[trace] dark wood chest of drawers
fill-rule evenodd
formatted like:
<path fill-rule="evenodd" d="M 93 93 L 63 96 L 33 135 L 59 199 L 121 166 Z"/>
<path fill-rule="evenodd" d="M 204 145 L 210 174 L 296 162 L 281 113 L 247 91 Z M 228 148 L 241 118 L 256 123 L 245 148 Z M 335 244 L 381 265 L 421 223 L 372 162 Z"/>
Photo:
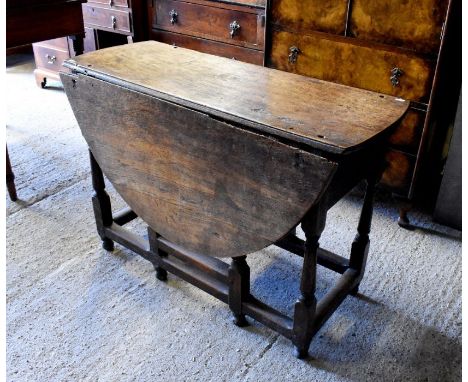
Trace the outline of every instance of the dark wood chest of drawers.
<path fill-rule="evenodd" d="M 84 53 L 99 49 L 131 42 L 143 39 L 145 34 L 144 15 L 146 11 L 143 5 L 143 0 L 90 0 L 82 5 L 82 14 L 85 32 L 84 43 Z M 68 58 L 75 56 L 72 41 L 66 37 L 39 42 L 33 45 L 36 66 L 35 75 L 37 84 L 44 87 L 47 79 L 59 80 L 59 71 L 64 69 L 61 64 Z"/>
<path fill-rule="evenodd" d="M 190 0 L 186 1 L 174 0 L 153 0 L 149 9 L 150 38 L 167 43 L 225 57 L 232 58 L 242 61 L 263 65 L 265 38 L 265 4 L 263 0 L 241 1 L 233 3 L 208 0 Z"/>

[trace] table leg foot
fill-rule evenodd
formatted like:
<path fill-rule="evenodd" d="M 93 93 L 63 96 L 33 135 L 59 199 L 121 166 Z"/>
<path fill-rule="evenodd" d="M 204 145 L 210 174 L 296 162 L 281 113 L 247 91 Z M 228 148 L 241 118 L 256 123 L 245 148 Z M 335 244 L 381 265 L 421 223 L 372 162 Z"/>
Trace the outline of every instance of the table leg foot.
<path fill-rule="evenodd" d="M 164 269 L 160 267 L 156 266 L 155 268 L 156 272 L 156 278 L 161 281 L 167 281 L 167 271 Z"/>
<path fill-rule="evenodd" d="M 107 251 L 112 252 L 114 249 L 114 243 L 111 239 L 107 238 L 104 238 L 102 241 L 102 248 L 106 250 Z"/>
<path fill-rule="evenodd" d="M 355 296 L 359 293 L 359 284 L 357 285 L 350 291 L 350 295 Z"/>
<path fill-rule="evenodd" d="M 295 345 L 293 353 L 296 358 L 301 359 L 306 359 L 309 357 L 308 348 L 301 348 Z"/>
<path fill-rule="evenodd" d="M 408 213 L 412 210 L 413 206 L 413 203 L 408 199 L 400 196 L 394 195 L 394 199 L 395 199 L 399 206 L 399 210 L 398 225 L 403 228 L 412 230 L 411 229 L 413 228 L 408 217 Z"/>
<path fill-rule="evenodd" d="M 233 322 L 236 326 L 240 327 L 244 327 L 249 326 L 249 324 L 245 317 L 246 316 L 242 314 L 240 315 L 234 315 Z"/>
<path fill-rule="evenodd" d="M 398 220 L 398 225 L 403 228 L 407 229 L 411 227 L 411 225 L 409 219 L 407 215 L 407 211 L 400 210 L 400 214 Z"/>

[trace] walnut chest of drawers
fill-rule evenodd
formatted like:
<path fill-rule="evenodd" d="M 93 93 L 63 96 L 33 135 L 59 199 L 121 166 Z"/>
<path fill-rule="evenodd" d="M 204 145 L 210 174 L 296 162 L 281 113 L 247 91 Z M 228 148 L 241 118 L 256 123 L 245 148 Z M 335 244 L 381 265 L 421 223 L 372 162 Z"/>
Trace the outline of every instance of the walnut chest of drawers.
<path fill-rule="evenodd" d="M 440 157 L 446 128 L 437 136 L 435 129 L 435 113 L 430 113 L 435 100 L 435 91 L 442 78 L 437 73 L 442 71 L 441 55 L 443 51 L 444 29 L 452 20 L 460 1 L 438 0 L 409 1 L 405 0 L 317 0 L 313 1 L 291 0 L 269 0 L 268 7 L 266 65 L 273 68 L 387 94 L 411 101 L 411 107 L 390 140 L 391 146 L 386 155 L 388 166 L 381 183 L 401 196 L 412 197 L 416 180 L 424 164 L 430 167 L 428 176 L 437 176 L 439 171 L 436 166 L 427 164 L 428 153 L 432 154 L 436 162 Z M 458 62 L 452 62 L 449 70 L 457 71 Z"/>

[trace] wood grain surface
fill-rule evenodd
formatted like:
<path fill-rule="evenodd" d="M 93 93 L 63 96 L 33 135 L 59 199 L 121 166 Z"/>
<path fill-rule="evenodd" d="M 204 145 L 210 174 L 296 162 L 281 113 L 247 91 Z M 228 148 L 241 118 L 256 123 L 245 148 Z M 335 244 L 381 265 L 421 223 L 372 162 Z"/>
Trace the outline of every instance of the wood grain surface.
<path fill-rule="evenodd" d="M 289 30 L 300 31 L 319 31 L 337 34 L 343 34 L 346 26 L 346 17 L 348 6 L 348 0 L 316 0 L 312 1 L 296 0 L 270 0 L 270 5 L 271 23 L 282 26 Z"/>
<path fill-rule="evenodd" d="M 235 45 L 259 49 L 263 48 L 264 44 L 264 29 L 260 15 L 265 13 L 262 9 L 249 8 L 245 7 L 245 10 L 229 9 L 211 6 L 212 2 L 207 2 L 199 4 L 172 0 L 158 0 L 156 4 L 154 11 L 152 23 L 152 27 L 156 29 L 161 29 L 177 33 L 181 33 L 223 42 Z M 235 21 L 239 22 L 240 28 L 231 38 L 230 33 L 230 24 Z M 177 18 L 172 25 L 170 13 L 173 10 L 177 12 Z M 258 33 L 259 28 L 262 33 Z"/>
<path fill-rule="evenodd" d="M 412 179 L 415 167 L 416 156 L 397 150 L 389 149 L 385 156 L 388 165 L 382 175 L 381 184 L 390 188 L 395 192 L 403 192 L 408 189 Z"/>
<path fill-rule="evenodd" d="M 423 128 L 425 116 L 425 112 L 410 108 L 394 132 L 389 139 L 389 143 L 394 146 L 409 153 L 416 154 L 418 150 Z"/>
<path fill-rule="evenodd" d="M 266 247 L 279 239 L 295 226 L 326 189 L 336 168 L 336 164 L 318 156 L 280 143 L 272 139 L 237 128 L 198 112 L 86 76 L 62 75 L 62 81 L 81 130 L 94 156 L 106 175 L 130 207 L 155 231 L 167 239 L 192 251 L 220 257 L 240 256 Z"/>
<path fill-rule="evenodd" d="M 105 49 L 79 56 L 64 64 L 73 70 L 159 97 L 255 130 L 265 132 L 271 135 L 286 138 L 327 152 L 340 153 L 351 151 L 370 143 L 401 118 L 408 107 L 409 102 L 389 96 L 249 64 L 197 52 L 152 41 L 148 41 Z"/>
<path fill-rule="evenodd" d="M 424 53 L 437 54 L 441 41 L 440 37 L 447 10 L 448 0 L 421 0 L 417 1 L 397 0 L 390 1 L 386 0 L 352 0 L 350 32 L 352 36 L 360 38 L 408 48 Z"/>
<path fill-rule="evenodd" d="M 369 44 L 360 44 L 343 37 L 335 37 L 321 33 L 300 34 L 273 30 L 271 38 L 271 56 L 266 58 L 267 65 L 274 68 L 355 87 L 379 92 L 419 102 L 428 102 L 434 73 L 435 61 L 421 57 L 409 51 L 395 48 L 391 49 Z M 394 67 L 400 68 L 403 73 L 399 79 L 399 84 L 394 86 L 390 80 L 391 72 Z M 290 46 L 296 46 L 300 51 L 296 63 L 289 63 L 288 58 Z"/>
<path fill-rule="evenodd" d="M 264 57 L 264 52 L 260 50 L 251 49 L 225 43 L 187 35 L 152 29 L 150 33 L 150 38 L 168 44 L 176 46 L 195 50 L 201 52 L 246 62 L 259 65 L 263 65 Z"/>

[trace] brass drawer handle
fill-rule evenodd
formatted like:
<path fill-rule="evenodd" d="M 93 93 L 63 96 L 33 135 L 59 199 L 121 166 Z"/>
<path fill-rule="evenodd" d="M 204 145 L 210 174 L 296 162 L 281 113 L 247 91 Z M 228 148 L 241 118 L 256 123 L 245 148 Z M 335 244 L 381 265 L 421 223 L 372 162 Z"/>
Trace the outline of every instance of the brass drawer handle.
<path fill-rule="evenodd" d="M 111 16 L 111 21 L 113 30 L 114 29 L 116 29 L 116 26 L 117 20 L 115 16 Z"/>
<path fill-rule="evenodd" d="M 50 64 L 54 64 L 56 60 L 56 56 L 51 56 L 48 54 L 45 55 L 45 56 L 47 60 L 47 63 Z"/>
<path fill-rule="evenodd" d="M 230 37 L 233 38 L 234 36 L 241 27 L 239 23 L 235 20 L 234 21 L 230 23 L 229 27 L 230 31 Z"/>
<path fill-rule="evenodd" d="M 300 52 L 300 50 L 299 48 L 295 46 L 291 46 L 289 49 L 289 53 L 288 58 L 289 63 L 293 64 L 297 62 L 297 58 Z"/>
<path fill-rule="evenodd" d="M 171 24 L 174 25 L 176 23 L 177 23 L 178 14 L 176 10 L 172 9 L 169 14 L 171 18 L 170 19 Z"/>
<path fill-rule="evenodd" d="M 399 85 L 400 81 L 400 77 L 404 74 L 403 70 L 397 67 L 394 67 L 391 71 L 391 73 L 390 80 L 393 87 L 395 87 Z"/>

